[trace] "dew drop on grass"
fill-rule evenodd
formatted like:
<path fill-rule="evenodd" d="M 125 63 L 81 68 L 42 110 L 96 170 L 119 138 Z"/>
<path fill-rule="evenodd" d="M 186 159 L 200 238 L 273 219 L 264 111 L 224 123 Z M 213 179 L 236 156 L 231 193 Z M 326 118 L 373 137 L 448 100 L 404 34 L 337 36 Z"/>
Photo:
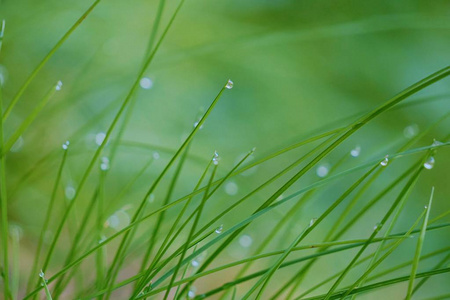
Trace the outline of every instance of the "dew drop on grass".
<path fill-rule="evenodd" d="M 192 267 L 196 268 L 200 265 L 199 261 L 198 261 L 194 259 L 194 260 L 191 261 L 191 263 Z"/>
<path fill-rule="evenodd" d="M 443 145 L 443 143 L 435 139 L 434 138 L 432 145 L 433 146 L 438 146 Z"/>
<path fill-rule="evenodd" d="M 432 156 L 428 157 L 428 158 L 423 165 L 425 169 L 429 169 L 428 170 L 433 168 L 435 163 L 435 160 L 433 156 Z"/>
<path fill-rule="evenodd" d="M 104 132 L 100 132 L 96 134 L 95 139 L 95 143 L 99 146 L 101 145 L 106 137 L 106 134 Z"/>
<path fill-rule="evenodd" d="M 189 291 L 188 292 L 188 298 L 192 299 L 195 298 L 196 294 L 196 290 L 195 287 L 191 287 Z"/>
<path fill-rule="evenodd" d="M 100 168 L 102 171 L 106 171 L 108 170 L 110 165 L 109 163 L 109 159 L 106 157 L 102 157 L 101 160 Z"/>
<path fill-rule="evenodd" d="M 320 165 L 316 170 L 316 172 L 317 176 L 322 178 L 328 175 L 329 171 L 329 167 L 326 165 Z"/>
<path fill-rule="evenodd" d="M 118 209 L 115 213 L 108 217 L 108 218 L 105 223 L 105 227 L 109 227 L 117 231 L 118 231 L 124 228 L 130 224 L 130 217 L 127 212 L 122 209 Z"/>
<path fill-rule="evenodd" d="M 225 188 L 225 192 L 229 195 L 236 195 L 238 191 L 238 186 L 235 182 L 231 181 L 227 183 L 224 188 Z"/>
<path fill-rule="evenodd" d="M 153 156 L 152 154 L 154 160 L 158 160 L 160 158 L 160 154 L 157 152 L 153 152 Z"/>
<path fill-rule="evenodd" d="M 72 200 L 75 197 L 76 193 L 76 189 L 71 185 L 67 185 L 65 189 L 65 196 L 68 200 Z"/>
<path fill-rule="evenodd" d="M 220 226 L 215 229 L 215 233 L 219 234 L 222 233 L 223 229 L 223 224 L 220 225 Z"/>
<path fill-rule="evenodd" d="M 200 121 L 198 121 L 194 122 L 194 125 L 193 125 L 195 129 L 197 127 Z M 203 128 L 203 124 L 198 128 L 201 129 Z"/>
<path fill-rule="evenodd" d="M 44 278 L 45 275 L 43 271 L 41 270 L 39 273 L 39 277 Z"/>
<path fill-rule="evenodd" d="M 147 199 L 148 203 L 153 203 L 155 199 L 155 195 L 152 193 L 151 195 L 150 193 L 148 200 Z"/>
<path fill-rule="evenodd" d="M 384 167 L 388 165 L 389 161 L 388 156 L 387 154 L 384 159 L 380 162 L 380 165 Z"/>
<path fill-rule="evenodd" d="M 217 151 L 216 152 L 215 150 L 214 155 L 212 160 L 214 165 L 218 165 L 220 160 L 220 159 L 219 155 Z"/>
<path fill-rule="evenodd" d="M 353 157 L 358 157 L 360 154 L 361 148 L 360 146 L 356 146 L 355 148 L 350 151 L 350 155 Z"/>
<path fill-rule="evenodd" d="M 62 144 L 62 149 L 67 150 L 69 146 L 70 142 L 68 141 L 66 141 L 66 142 Z"/>
<path fill-rule="evenodd" d="M 382 226 L 382 224 L 380 223 L 376 223 L 373 229 L 374 230 L 380 229 Z"/>
<path fill-rule="evenodd" d="M 140 81 L 139 83 L 141 88 L 146 89 L 151 89 L 153 85 L 153 81 L 149 78 L 147 77 L 143 77 Z"/>
<path fill-rule="evenodd" d="M 62 81 L 58 81 L 55 87 L 56 92 L 57 91 L 60 91 L 62 89 L 62 85 L 63 85 Z"/>
<path fill-rule="evenodd" d="M 234 84 L 233 81 L 229 80 L 228 81 L 226 85 L 227 90 L 228 89 L 232 89 Z"/>
<path fill-rule="evenodd" d="M 317 218 L 313 218 L 310 220 L 309 227 L 313 226 L 316 221 L 317 221 Z"/>
<path fill-rule="evenodd" d="M 419 126 L 416 124 L 412 124 L 404 128 L 403 133 L 406 138 L 410 139 L 414 137 L 418 134 L 419 130 Z"/>
<path fill-rule="evenodd" d="M 242 235 L 239 240 L 239 243 L 242 247 L 247 248 L 251 246 L 253 242 L 252 238 L 248 235 Z"/>

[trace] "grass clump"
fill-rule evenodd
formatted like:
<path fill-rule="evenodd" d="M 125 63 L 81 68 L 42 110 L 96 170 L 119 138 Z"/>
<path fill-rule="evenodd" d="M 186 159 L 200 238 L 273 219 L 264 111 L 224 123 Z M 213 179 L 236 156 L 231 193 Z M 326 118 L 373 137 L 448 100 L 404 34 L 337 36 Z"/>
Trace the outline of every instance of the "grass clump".
<path fill-rule="evenodd" d="M 427 185 L 439 153 L 448 153 L 449 133 L 441 134 L 432 143 L 430 137 L 447 124 L 450 113 L 445 106 L 441 115 L 426 124 L 425 129 L 391 145 L 380 141 L 363 160 L 360 154 L 363 148 L 353 143 L 365 140 L 360 134 L 371 134 L 371 125 L 379 119 L 395 118 L 395 113 L 433 102 L 433 97 L 426 96 L 421 100 L 410 99 L 435 87 L 450 75 L 450 67 L 444 67 L 410 85 L 388 100 L 360 113 L 343 115 L 341 119 L 284 146 L 264 140 L 263 156 L 253 149 L 239 156 L 233 165 L 215 151 L 207 154 L 199 150 L 198 143 L 214 143 L 213 137 L 201 141 L 204 126 L 213 126 L 224 100 L 234 93 L 232 80 L 226 79 L 219 83 L 209 105 L 176 147 L 154 142 L 127 140 L 127 129 L 139 114 L 140 92 L 151 85 L 142 86 L 142 79 L 146 77 L 183 11 L 184 0 L 179 1 L 175 7 L 168 7 L 164 0 L 159 1 L 143 59 L 135 75 L 127 77 L 131 82 L 120 98 L 100 109 L 91 122 L 82 123 L 61 146 L 52 145 L 50 151 L 35 156 L 31 167 L 19 171 L 14 150 L 24 135 L 38 130 L 34 124 L 46 123 L 40 117 L 54 101 L 64 101 L 62 81 L 52 85 L 24 117 L 14 114 L 47 65 L 85 21 L 89 20 L 103 1 L 97 0 L 92 3 L 40 61 L 12 96 L 4 97 L 8 81 L 0 81 L 0 157 L 2 289 L 4 299 L 66 299 L 206 299 L 348 299 L 392 290 L 409 300 L 430 281 L 448 276 L 449 245 L 427 237 L 449 233 L 449 210 L 434 194 L 434 186 L 426 209 L 418 212 L 411 199 L 421 199 L 420 188 Z M 47 200 L 26 209 L 35 210 L 36 219 L 24 220 L 11 213 L 21 209 L 12 203 L 27 193 L 33 177 L 45 177 L 47 182 L 41 186 Z M 81 139 L 109 117 L 108 125 L 95 135 L 95 147 L 91 149 L 82 144 Z M 8 44 L 4 21 L 0 33 L 0 48 Z M 445 210 L 433 218 L 432 202 Z M 20 224 L 38 226 L 36 232 L 21 229 Z M 437 296 L 446 298 L 449 291 L 442 287 Z M 77 184 L 69 189 L 64 185 L 71 180 Z M 407 251 L 412 242 L 416 243 L 415 252 Z M 64 109 L 58 110 L 53 107 L 53 113 L 67 114 Z M 130 151 L 133 159 L 126 160 Z"/>

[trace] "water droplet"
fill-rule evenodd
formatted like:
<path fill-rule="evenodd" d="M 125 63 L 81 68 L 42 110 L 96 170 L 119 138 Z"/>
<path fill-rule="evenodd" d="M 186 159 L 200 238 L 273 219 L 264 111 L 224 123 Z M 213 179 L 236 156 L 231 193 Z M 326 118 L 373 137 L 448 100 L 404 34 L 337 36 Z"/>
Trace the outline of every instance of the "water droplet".
<path fill-rule="evenodd" d="M 428 158 L 423 165 L 425 169 L 429 169 L 428 170 L 433 168 L 435 163 L 435 160 L 433 156 L 432 156 L 428 157 Z"/>
<path fill-rule="evenodd" d="M 188 292 L 188 297 L 191 299 L 195 298 L 196 294 L 196 290 L 195 287 L 191 287 L 189 291 Z"/>
<path fill-rule="evenodd" d="M 193 125 L 195 129 L 197 127 L 200 121 L 194 122 L 194 125 Z M 201 129 L 203 128 L 203 124 L 198 128 Z"/>
<path fill-rule="evenodd" d="M 160 154 L 159 153 L 155 151 L 154 153 L 153 151 L 153 155 L 152 155 L 154 160 L 158 160 L 160 158 Z"/>
<path fill-rule="evenodd" d="M 23 147 L 24 143 L 24 140 L 22 136 L 20 136 L 10 149 L 10 153 L 11 152 L 15 153 L 20 151 Z"/>
<path fill-rule="evenodd" d="M 110 165 L 109 164 L 109 159 L 106 157 L 102 157 L 101 160 L 100 168 L 103 172 L 104 171 L 108 170 Z"/>
<path fill-rule="evenodd" d="M 350 155 L 353 157 L 358 157 L 360 154 L 361 148 L 360 146 L 356 146 L 355 148 L 350 151 Z"/>
<path fill-rule="evenodd" d="M 44 278 L 45 275 L 43 271 L 41 270 L 39 273 L 39 277 Z"/>
<path fill-rule="evenodd" d="M 248 235 L 242 235 L 239 240 L 240 245 L 245 248 L 246 248 L 250 247 L 253 241 L 251 237 Z"/>
<path fill-rule="evenodd" d="M 423 207 L 426 209 L 428 209 L 428 206 L 426 205 Z"/>
<path fill-rule="evenodd" d="M 328 175 L 329 171 L 329 167 L 326 165 L 320 165 L 316 170 L 317 177 L 318 176 L 322 178 Z"/>
<path fill-rule="evenodd" d="M 153 84 L 153 82 L 150 78 L 146 77 L 143 77 L 140 81 L 139 83 L 141 87 L 141 88 L 146 89 L 148 89 L 152 88 Z"/>
<path fill-rule="evenodd" d="M 102 235 L 98 242 L 100 245 L 102 243 L 107 239 L 106 236 Z"/>
<path fill-rule="evenodd" d="M 388 155 L 386 155 L 384 159 L 380 162 L 380 165 L 384 167 L 388 165 L 389 159 L 388 160 Z"/>
<path fill-rule="evenodd" d="M 432 145 L 433 146 L 438 146 L 443 145 L 443 143 L 435 139 L 434 138 Z"/>
<path fill-rule="evenodd" d="M 109 216 L 104 225 L 105 227 L 109 227 L 118 231 L 124 228 L 129 225 L 130 221 L 130 217 L 127 212 L 122 209 L 118 209 L 115 213 L 110 216 Z"/>
<path fill-rule="evenodd" d="M 382 224 L 380 223 L 376 223 L 373 229 L 373 230 L 377 230 L 381 228 L 382 226 Z"/>
<path fill-rule="evenodd" d="M 222 233 L 223 229 L 223 224 L 220 225 L 220 226 L 215 229 L 215 233 L 219 234 Z"/>
<path fill-rule="evenodd" d="M 66 141 L 66 142 L 62 144 L 62 149 L 67 150 L 69 146 L 70 142 L 68 141 Z"/>
<path fill-rule="evenodd" d="M 310 220 L 309 227 L 313 226 L 316 221 L 317 221 L 317 218 L 313 218 Z"/>
<path fill-rule="evenodd" d="M 217 151 L 215 151 L 214 154 L 212 161 L 213 161 L 214 165 L 218 165 L 220 160 L 220 159 L 219 155 Z"/>
<path fill-rule="evenodd" d="M 100 132 L 96 134 L 95 139 L 95 143 L 100 146 L 102 144 L 106 137 L 106 134 L 104 132 Z"/>
<path fill-rule="evenodd" d="M 73 186 L 69 184 L 69 185 L 66 186 L 65 191 L 65 196 L 68 200 L 72 200 L 75 196 L 76 194 L 76 190 Z"/>
<path fill-rule="evenodd" d="M 238 185 L 234 182 L 231 181 L 227 183 L 224 188 L 225 188 L 225 192 L 229 195 L 236 195 L 238 191 Z"/>
<path fill-rule="evenodd" d="M 153 203 L 155 199 L 155 195 L 152 193 L 151 195 L 150 193 L 148 200 L 147 199 L 148 203 Z"/>
<path fill-rule="evenodd" d="M 410 139 L 414 137 L 418 134 L 419 130 L 419 126 L 416 124 L 412 124 L 404 128 L 403 133 L 406 138 Z"/>
<path fill-rule="evenodd" d="M 62 87 L 63 84 L 62 81 L 58 81 L 55 87 L 56 92 L 57 91 L 60 91 Z"/>
<path fill-rule="evenodd" d="M 229 80 L 228 81 L 226 85 L 227 90 L 228 89 L 232 89 L 234 84 L 233 81 Z"/>
<path fill-rule="evenodd" d="M 199 266 L 201 264 L 196 260 L 195 259 L 191 261 L 191 265 L 195 268 Z"/>

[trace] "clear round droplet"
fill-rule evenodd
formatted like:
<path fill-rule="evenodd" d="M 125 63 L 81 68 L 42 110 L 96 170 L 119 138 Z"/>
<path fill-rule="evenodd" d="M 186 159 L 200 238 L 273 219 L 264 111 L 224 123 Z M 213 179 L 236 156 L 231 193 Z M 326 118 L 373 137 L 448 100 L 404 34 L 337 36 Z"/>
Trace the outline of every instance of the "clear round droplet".
<path fill-rule="evenodd" d="M 196 294 L 196 289 L 194 287 L 190 287 L 192 288 L 188 291 L 188 298 L 192 299 L 195 298 Z"/>
<path fill-rule="evenodd" d="M 65 189 L 65 196 L 68 200 L 72 200 L 75 196 L 76 195 L 76 191 L 75 187 L 74 187 L 71 185 L 67 185 Z"/>
<path fill-rule="evenodd" d="M 70 144 L 69 140 L 68 142 L 67 140 L 66 142 L 62 144 L 62 149 L 67 150 Z"/>
<path fill-rule="evenodd" d="M 233 81 L 229 80 L 228 81 L 226 85 L 227 90 L 228 89 L 232 89 L 234 84 Z"/>
<path fill-rule="evenodd" d="M 423 207 L 426 209 L 428 209 L 428 206 L 426 205 Z"/>
<path fill-rule="evenodd" d="M 147 203 L 153 203 L 155 199 L 155 195 L 153 194 L 154 193 L 150 194 L 147 201 L 149 202 Z"/>
<path fill-rule="evenodd" d="M 220 226 L 215 229 L 215 233 L 219 234 L 222 233 L 223 229 L 223 224 L 220 225 Z"/>
<path fill-rule="evenodd" d="M 214 165 L 218 165 L 220 160 L 220 159 L 219 155 L 217 151 L 215 151 L 214 154 L 212 161 L 213 161 Z"/>
<path fill-rule="evenodd" d="M 229 195 L 236 195 L 238 191 L 238 186 L 235 182 L 231 181 L 227 183 L 224 188 L 225 188 L 225 192 Z"/>
<path fill-rule="evenodd" d="M 100 168 L 103 172 L 104 171 L 108 170 L 110 165 L 109 163 L 109 159 L 106 157 L 102 157 L 101 160 Z"/>
<path fill-rule="evenodd" d="M 106 137 L 106 133 L 102 132 L 100 132 L 96 134 L 95 138 L 95 142 L 99 147 L 102 144 Z"/>
<path fill-rule="evenodd" d="M 239 240 L 239 243 L 242 247 L 247 248 L 251 246 L 253 242 L 253 239 L 248 235 L 242 235 Z"/>
<path fill-rule="evenodd" d="M 309 227 L 313 226 L 316 221 L 317 221 L 317 218 L 313 218 L 310 220 Z"/>
<path fill-rule="evenodd" d="M 359 156 L 361 151 L 361 147 L 360 146 L 356 146 L 355 148 L 350 151 L 350 155 L 353 157 L 357 157 Z"/>
<path fill-rule="evenodd" d="M 321 165 L 317 167 L 316 172 L 317 176 L 322 178 L 328 175 L 329 171 L 329 167 L 326 165 Z"/>
<path fill-rule="evenodd" d="M 60 91 L 62 89 L 62 85 L 63 85 L 62 81 L 58 81 L 55 87 L 56 92 L 57 91 Z"/>
<path fill-rule="evenodd" d="M 43 271 L 41 270 L 39 273 L 39 277 L 44 278 L 45 275 Z"/>
<path fill-rule="evenodd" d="M 149 78 L 147 77 L 143 77 L 140 81 L 139 83 L 141 88 L 146 89 L 151 89 L 153 85 L 153 81 Z"/>
<path fill-rule="evenodd" d="M 195 259 L 191 261 L 191 263 L 192 267 L 196 268 L 197 267 L 201 264 L 196 260 Z"/>
<path fill-rule="evenodd" d="M 428 170 L 433 168 L 435 163 L 435 158 L 432 156 L 428 157 L 428 158 L 423 165 L 425 169 L 429 169 Z"/>
<path fill-rule="evenodd" d="M 388 156 L 387 154 L 384 159 L 380 162 L 380 165 L 384 167 L 388 165 L 389 161 Z"/>
<path fill-rule="evenodd" d="M 118 231 L 124 228 L 130 224 L 130 217 L 127 212 L 122 209 L 118 209 L 115 213 L 108 217 L 108 218 L 105 223 L 105 227 L 109 227 L 113 229 Z"/>
<path fill-rule="evenodd" d="M 376 223 L 373 229 L 374 230 L 380 229 L 382 226 L 382 224 L 380 223 Z"/>
<path fill-rule="evenodd" d="M 416 124 L 411 124 L 404 128 L 403 133 L 406 138 L 410 139 L 414 137 L 418 134 L 419 130 L 419 126 Z"/>
<path fill-rule="evenodd" d="M 197 127 L 200 122 L 200 120 L 193 123 L 195 124 L 193 125 L 195 129 Z M 204 124 L 200 125 L 199 129 L 202 129 L 203 127 L 203 125 Z"/>
<path fill-rule="evenodd" d="M 159 153 L 155 151 L 156 152 L 153 152 L 152 156 L 154 160 L 158 160 L 160 158 L 160 154 Z"/>
<path fill-rule="evenodd" d="M 443 145 L 443 143 L 435 139 L 434 138 L 432 145 L 433 146 L 438 146 Z"/>

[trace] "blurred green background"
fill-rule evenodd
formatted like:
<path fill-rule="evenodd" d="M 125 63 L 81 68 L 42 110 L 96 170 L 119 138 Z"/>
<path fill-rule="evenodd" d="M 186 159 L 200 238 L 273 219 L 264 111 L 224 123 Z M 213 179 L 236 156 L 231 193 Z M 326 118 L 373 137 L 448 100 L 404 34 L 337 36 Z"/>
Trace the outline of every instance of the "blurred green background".
<path fill-rule="evenodd" d="M 375 108 L 409 85 L 446 66 L 449 61 L 450 35 L 450 1 L 217 1 L 187 0 L 146 73 L 154 85 L 149 89 L 140 89 L 135 96 L 136 106 L 107 181 L 107 198 L 113 198 L 128 181 L 158 150 L 160 157 L 126 196 L 107 207 L 111 212 L 124 207 L 131 212 L 172 153 L 158 148 L 131 147 L 131 141 L 175 150 L 192 128 L 193 124 L 229 78 L 234 81 L 234 89 L 225 93 L 192 145 L 190 158 L 183 171 L 173 199 L 186 194 L 192 189 L 206 162 L 216 149 L 221 156 L 220 174 L 224 175 L 244 153 L 256 146 L 256 159 L 316 133 L 342 125 L 354 119 L 349 117 Z M 10 195 L 10 220 L 24 229 L 21 251 L 23 273 L 28 271 L 61 154 L 61 143 L 70 139 L 71 152 L 59 194 L 59 208 L 62 212 L 67 186 L 76 187 L 95 149 L 95 136 L 107 129 L 136 76 L 144 58 L 158 1 L 131 1 L 103 0 L 48 62 L 21 98 L 6 123 L 6 136 L 10 135 L 56 81 L 63 80 L 63 89 L 51 101 L 7 157 L 8 191 Z M 0 61 L 0 70 L 4 83 L 4 102 L 6 106 L 34 68 L 93 1 L 18 1 L 3 0 L 0 5 L 0 18 L 7 21 Z M 332 166 L 357 145 L 362 148 L 359 158 L 348 158 L 340 171 L 394 151 L 414 134 L 425 129 L 450 110 L 448 78 L 424 90 L 406 101 L 419 101 L 419 104 L 388 112 L 365 127 L 328 156 L 323 163 Z M 395 231 L 406 231 L 422 210 L 432 186 L 436 187 L 432 217 L 448 210 L 450 151 L 442 148 L 436 155 L 436 166 L 422 175 Z M 236 195 L 222 189 L 206 209 L 209 216 L 243 196 L 312 147 L 308 146 L 292 152 L 232 180 L 237 186 Z M 290 234 L 272 244 L 271 249 L 280 249 L 287 246 L 312 217 L 316 217 L 362 174 L 356 174 L 322 189 L 298 214 L 290 226 Z M 240 249 L 238 244 L 222 257 L 222 262 L 249 254 L 269 229 L 273 227 L 293 204 L 281 207 L 264 221 L 255 222 L 245 231 L 254 240 L 250 248 Z M 247 216 L 291 176 L 285 176 L 234 213 L 224 218 L 224 227 L 228 227 Z M 345 238 L 366 238 L 399 191 L 392 193 Z M 324 259 L 305 281 L 305 288 L 323 279 L 322 272 L 342 269 L 350 259 L 349 252 Z M 419 157 L 403 158 L 390 167 L 367 194 L 372 196 Z M 448 292 L 448 274 L 431 279 L 418 294 L 419 298 Z M 428 234 L 424 252 L 449 245 L 449 230 L 441 230 Z M 450 123 L 447 119 L 414 146 L 430 145 L 434 139 L 443 139 L 449 132 Z M 97 170 L 90 178 L 76 211 L 75 223 L 98 182 Z M 371 300 L 385 292 L 394 299 L 405 296 L 405 283 L 362 296 Z M 415 241 L 407 241 L 390 259 L 398 263 L 413 257 Z M 339 213 L 339 208 L 329 220 L 320 226 L 307 242 L 319 242 Z M 199 281 L 198 290 L 207 290 L 234 276 L 230 274 Z M 167 0 L 158 37 L 179 2 Z M 289 191 L 295 191 L 319 179 L 313 169 Z M 283 282 L 296 267 L 280 270 L 272 284 Z M 170 174 L 155 194 L 155 205 L 164 195 Z M 61 242 L 56 254 L 62 258 L 66 246 Z M 60 267 L 56 261 L 52 267 L 55 272 Z M 169 213 L 169 218 L 175 216 L 175 210 Z M 63 239 L 70 239 L 70 231 Z M 428 262 L 433 267 L 437 260 Z"/>

